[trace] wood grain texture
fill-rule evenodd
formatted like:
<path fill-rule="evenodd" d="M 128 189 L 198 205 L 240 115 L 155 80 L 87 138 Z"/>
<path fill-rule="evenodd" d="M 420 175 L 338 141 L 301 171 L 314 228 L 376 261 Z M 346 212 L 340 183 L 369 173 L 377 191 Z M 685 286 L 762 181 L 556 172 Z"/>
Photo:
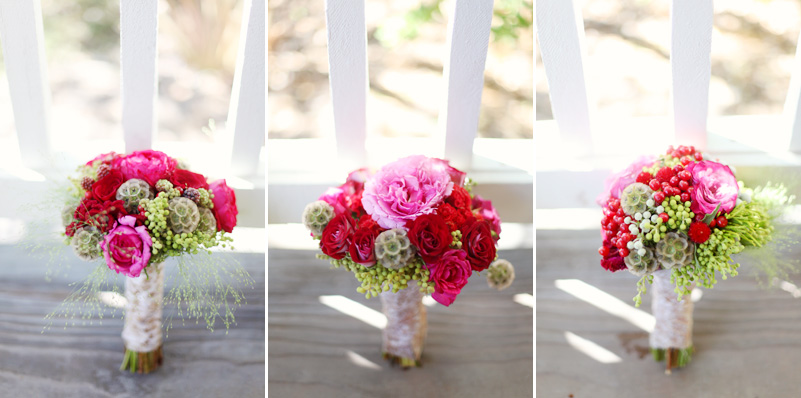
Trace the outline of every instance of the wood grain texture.
<path fill-rule="evenodd" d="M 329 79 L 334 116 L 334 128 L 338 158 L 343 169 L 350 170 L 366 166 L 367 156 L 365 147 L 366 137 L 366 98 L 368 90 L 366 31 L 365 22 L 364 0 L 326 0 L 326 18 L 329 66 Z"/>
<path fill-rule="evenodd" d="M 120 46 L 122 93 L 122 123 L 126 154 L 134 151 L 151 149 L 156 129 L 156 117 L 155 102 L 158 84 L 156 71 L 157 57 L 158 0 L 120 0 Z"/>
<path fill-rule="evenodd" d="M 707 150 L 707 121 L 709 88 L 711 73 L 711 46 L 713 22 L 713 0 L 671 0 L 671 52 L 670 57 L 672 77 L 672 90 L 675 142 L 684 145 L 693 145 L 702 150 Z"/>
<path fill-rule="evenodd" d="M 488 47 L 493 5 L 493 0 L 482 0 L 476 1 L 458 0 L 453 2 L 452 17 L 449 22 L 447 40 L 448 55 L 445 57 L 443 75 L 445 82 L 446 93 L 439 117 L 440 128 L 444 139 L 444 158 L 450 160 L 453 166 L 462 170 L 468 171 L 472 165 L 473 145 L 477 133 L 483 87 L 483 80 Z"/>
<path fill-rule="evenodd" d="M 50 102 L 50 91 L 47 76 L 47 66 L 45 57 L 41 5 L 39 0 L 24 1 L 0 0 L 0 41 L 2 45 L 5 69 L 7 76 L 21 158 L 26 166 L 34 168 L 47 166 L 50 153 L 50 128 L 49 124 Z"/>
<path fill-rule="evenodd" d="M 790 138 L 789 151 L 801 152 L 801 32 L 797 44 L 796 53 L 793 65 L 791 78 L 788 89 L 783 111 L 783 117 L 785 118 Z"/>
<path fill-rule="evenodd" d="M 268 308 L 269 382 L 270 396 L 307 397 L 403 397 L 416 396 L 457 397 L 532 397 L 533 366 L 532 349 L 532 308 L 513 302 L 513 295 L 520 293 L 531 293 L 533 271 L 531 250 L 501 251 L 498 256 L 510 260 L 515 266 L 517 278 L 510 288 L 499 292 L 488 287 L 483 276 L 474 276 L 451 307 L 436 305 L 428 308 L 428 333 L 422 356 L 422 367 L 405 371 L 391 367 L 381 357 L 381 330 L 321 304 L 317 298 L 322 295 L 341 295 L 378 311 L 382 310 L 379 299 L 366 299 L 355 291 L 358 283 L 352 274 L 341 269 L 331 269 L 327 262 L 315 259 L 313 251 L 270 250 L 268 254 L 269 272 Z M 360 356 L 377 366 L 373 368 L 360 367 L 348 358 L 354 354 Z"/>
<path fill-rule="evenodd" d="M 554 230 L 537 232 L 537 394 L 542 396 L 565 397 L 572 393 L 575 397 L 635 397 L 658 396 L 707 397 L 788 397 L 801 395 L 801 379 L 797 378 L 801 364 L 801 301 L 784 291 L 763 289 L 750 274 L 754 269 L 743 263 L 740 275 L 720 283 L 713 289 L 704 289 L 702 298 L 695 303 L 693 339 L 696 351 L 688 367 L 674 371 L 670 377 L 664 374 L 664 363 L 654 362 L 648 350 L 648 334 L 631 323 L 599 309 L 555 287 L 554 282 L 559 279 L 579 279 L 629 304 L 636 293 L 636 277 L 625 272 L 611 273 L 600 268 L 597 250 L 600 240 L 597 230 L 571 231 Z M 567 331 L 589 340 L 622 358 L 622 362 L 607 364 L 600 363 L 570 346 L 564 336 Z M 651 296 L 646 294 L 639 309 L 649 312 Z M 790 279 L 799 284 L 801 275 L 796 274 Z"/>
<path fill-rule="evenodd" d="M 227 128 L 234 133 L 231 160 L 232 171 L 238 175 L 253 175 L 258 173 L 259 157 L 265 142 L 266 130 L 266 71 L 265 0 L 247 0 L 243 9 L 243 22 L 240 34 L 240 44 L 228 116 Z"/>
<path fill-rule="evenodd" d="M 200 325 L 189 321 L 183 324 L 176 318 L 164 341 L 164 366 L 150 375 L 137 375 L 118 371 L 123 358 L 124 346 L 121 338 L 122 320 L 107 318 L 63 328 L 63 322 L 55 321 L 51 329 L 42 332 L 48 321 L 43 318 L 56 309 L 70 292 L 69 283 L 84 278 L 96 264 L 68 260 L 70 268 L 61 276 L 50 282 L 44 282 L 45 263 L 33 260 L 13 247 L 0 244 L 0 390 L 3 397 L 157 397 L 263 397 L 265 360 L 264 277 L 264 258 L 262 254 L 238 254 L 234 256 L 256 281 L 252 289 L 242 289 L 248 302 L 236 311 L 236 323 L 227 333 L 219 321 L 213 333 L 207 330 L 203 321 Z M 169 260 L 165 265 L 168 279 L 175 269 Z M 175 312 L 174 306 L 167 305 L 165 315 Z"/>
<path fill-rule="evenodd" d="M 573 0 L 537 0 L 536 15 L 537 34 L 549 89 L 554 118 L 557 122 L 563 142 L 571 147 L 577 155 L 589 154 L 592 150 L 591 121 L 592 105 L 588 98 L 587 81 L 584 67 L 586 52 L 584 28 L 580 10 Z"/>

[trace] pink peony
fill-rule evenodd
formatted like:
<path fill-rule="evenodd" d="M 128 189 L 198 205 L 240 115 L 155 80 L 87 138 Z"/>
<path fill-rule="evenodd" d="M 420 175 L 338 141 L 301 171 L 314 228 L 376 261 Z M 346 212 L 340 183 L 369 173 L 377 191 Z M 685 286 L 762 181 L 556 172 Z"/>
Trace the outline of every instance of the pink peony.
<path fill-rule="evenodd" d="M 161 179 L 168 179 L 177 166 L 177 161 L 160 151 L 148 150 L 136 151 L 126 156 L 114 159 L 112 165 L 113 168 L 120 168 L 126 181 L 132 178 L 142 179 L 148 182 L 151 186 L 155 186 L 156 182 Z"/>
<path fill-rule="evenodd" d="M 604 192 L 595 200 L 600 206 L 604 206 L 608 198 L 612 197 L 618 199 L 623 190 L 629 185 L 636 182 L 637 176 L 641 173 L 643 168 L 652 165 L 657 158 L 653 156 L 642 156 L 626 168 L 613 174 L 606 179 Z"/>
<path fill-rule="evenodd" d="M 218 230 L 222 230 L 230 233 L 237 223 L 237 219 L 238 211 L 236 203 L 236 198 L 234 190 L 228 187 L 224 179 L 215 181 L 210 184 L 210 189 L 214 195 L 213 200 L 214 207 L 213 210 L 217 223 Z"/>
<path fill-rule="evenodd" d="M 446 197 L 450 195 L 454 185 L 448 170 L 447 162 L 417 155 L 404 158 L 386 165 L 366 183 L 362 195 L 362 204 L 365 210 L 381 227 L 389 229 L 396 228 L 405 228 L 406 222 L 411 221 L 423 214 L 430 214 Z"/>
<path fill-rule="evenodd" d="M 138 277 L 143 269 L 147 266 L 151 256 L 151 252 L 152 240 L 145 226 L 141 226 L 135 227 L 136 219 L 131 216 L 122 216 L 115 224 L 111 231 L 105 237 L 101 245 L 104 255 L 105 260 L 109 268 L 119 273 L 132 277 Z"/>
<path fill-rule="evenodd" d="M 449 306 L 467 283 L 472 273 L 470 262 L 466 258 L 466 251 L 453 249 L 446 252 L 440 257 L 438 261 L 427 265 L 430 272 L 429 281 L 434 283 L 435 287 L 435 291 L 431 296 L 442 305 Z"/>
<path fill-rule="evenodd" d="M 472 206 L 473 210 L 477 210 L 479 215 L 490 223 L 491 229 L 495 234 L 494 239 L 497 240 L 501 232 L 501 220 L 496 210 L 493 206 L 491 200 L 485 200 L 478 195 L 476 195 L 472 200 Z"/>
<path fill-rule="evenodd" d="M 686 168 L 692 175 L 692 186 L 694 189 L 691 195 L 691 210 L 697 214 L 711 214 L 719 204 L 722 211 L 728 213 L 735 207 L 738 196 L 739 188 L 736 178 L 728 166 L 712 161 L 703 161 L 695 163 L 690 163 Z"/>

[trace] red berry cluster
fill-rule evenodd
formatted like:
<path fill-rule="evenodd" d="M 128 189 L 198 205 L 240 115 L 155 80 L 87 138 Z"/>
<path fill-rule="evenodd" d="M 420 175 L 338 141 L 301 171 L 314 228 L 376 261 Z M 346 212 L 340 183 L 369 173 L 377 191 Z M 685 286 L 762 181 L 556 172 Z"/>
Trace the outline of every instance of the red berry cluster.
<path fill-rule="evenodd" d="M 692 186 L 692 174 L 684 168 L 692 162 L 703 160 L 702 154 L 696 151 L 694 147 L 690 146 L 679 146 L 676 150 L 671 146 L 668 150 L 667 154 L 673 157 L 680 159 L 680 164 L 673 167 L 664 167 L 658 170 L 655 175 L 645 172 L 640 173 L 636 181 L 648 185 L 654 192 L 654 199 L 657 204 L 661 204 L 666 197 L 679 196 L 682 202 L 690 201 L 691 195 L 694 189 Z"/>
<path fill-rule="evenodd" d="M 627 243 L 634 240 L 635 236 L 630 233 L 627 226 L 624 221 L 627 216 L 620 206 L 620 200 L 615 198 L 609 198 L 603 210 L 603 216 L 601 224 L 605 240 L 608 238 L 612 245 L 619 249 L 619 254 L 623 257 L 628 256 L 629 250 L 627 247 Z M 606 257 L 609 253 L 610 248 L 606 246 L 602 246 L 599 250 L 600 255 Z"/>

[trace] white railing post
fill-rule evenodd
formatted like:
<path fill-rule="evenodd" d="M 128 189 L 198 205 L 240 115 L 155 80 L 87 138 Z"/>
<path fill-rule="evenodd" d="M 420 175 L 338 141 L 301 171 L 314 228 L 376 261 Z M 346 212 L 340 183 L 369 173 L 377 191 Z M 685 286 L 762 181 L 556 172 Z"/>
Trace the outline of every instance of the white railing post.
<path fill-rule="evenodd" d="M 266 128 L 265 116 L 266 112 L 265 79 L 266 69 L 265 48 L 265 0 L 246 0 L 243 10 L 242 28 L 240 34 L 240 44 L 226 128 L 234 133 L 231 157 L 231 167 L 233 172 L 240 175 L 252 175 L 257 173 L 260 152 L 264 144 Z"/>
<path fill-rule="evenodd" d="M 452 17 L 449 23 L 447 39 L 448 54 L 445 58 L 443 76 L 446 83 L 444 102 L 439 115 L 439 127 L 444 149 L 444 155 L 456 168 L 467 169 L 471 167 L 474 141 L 478 128 L 486 58 L 487 56 L 493 8 L 493 0 L 468 1 L 464 0 L 455 0 L 452 9 Z"/>
<path fill-rule="evenodd" d="M 789 85 L 783 112 L 783 116 L 790 135 L 789 146 L 789 151 L 801 152 L 801 34 L 799 34 L 799 39 L 797 45 L 790 83 Z"/>
<path fill-rule="evenodd" d="M 158 0 L 120 0 L 120 41 L 122 88 L 122 125 L 126 152 L 151 149 L 156 126 L 156 117 L 155 104 L 158 83 L 157 62 Z"/>
<path fill-rule="evenodd" d="M 8 81 L 21 158 L 26 167 L 39 168 L 49 163 L 50 147 L 49 117 L 50 109 L 50 93 L 47 76 L 47 68 L 44 49 L 41 4 L 39 0 L 20 1 L 14 0 L 0 0 L 0 40 L 3 50 L 5 67 Z"/>
<path fill-rule="evenodd" d="M 334 117 L 334 126 L 338 158 L 341 166 L 350 169 L 366 166 L 367 157 L 366 150 L 366 99 L 368 88 L 365 15 L 364 0 L 325 0 L 329 67 L 329 78 Z"/>
<path fill-rule="evenodd" d="M 571 152 L 577 155 L 586 155 L 592 152 L 591 111 L 584 66 L 586 52 L 584 27 L 580 9 L 575 5 L 574 0 L 537 0 L 536 24 L 540 50 L 548 83 L 553 114 L 559 128 L 563 143 L 571 148 Z"/>
<path fill-rule="evenodd" d="M 702 150 L 706 149 L 707 136 L 708 99 L 711 69 L 710 57 L 713 22 L 713 0 L 671 0 L 671 52 L 670 57 L 672 76 L 672 93 L 675 139 L 677 144 L 692 145 Z"/>

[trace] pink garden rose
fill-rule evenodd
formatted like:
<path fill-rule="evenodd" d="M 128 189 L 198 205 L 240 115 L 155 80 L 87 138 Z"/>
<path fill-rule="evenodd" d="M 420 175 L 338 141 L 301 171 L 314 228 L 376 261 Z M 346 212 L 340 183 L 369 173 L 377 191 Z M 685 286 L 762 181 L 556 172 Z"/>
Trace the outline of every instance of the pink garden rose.
<path fill-rule="evenodd" d="M 317 200 L 323 200 L 334 208 L 335 214 L 341 214 L 345 212 L 348 208 L 348 203 L 345 191 L 340 187 L 329 187 Z"/>
<path fill-rule="evenodd" d="M 495 234 L 493 237 L 497 241 L 501 231 L 501 220 L 496 210 L 493 206 L 491 200 L 485 200 L 476 194 L 472 201 L 472 208 L 478 211 L 478 213 L 482 218 L 490 223 L 491 229 Z"/>
<path fill-rule="evenodd" d="M 115 224 L 109 233 L 105 237 L 101 245 L 106 263 L 110 269 L 131 277 L 138 277 L 143 269 L 147 266 L 151 256 L 152 239 L 149 234 L 145 226 L 141 226 L 135 227 L 136 219 L 131 216 L 122 216 Z"/>
<path fill-rule="evenodd" d="M 450 195 L 454 185 L 448 170 L 447 162 L 417 155 L 407 157 L 386 165 L 369 180 L 365 184 L 361 202 L 365 210 L 382 227 L 387 229 L 398 228 L 406 229 L 406 222 L 410 221 L 423 214 L 430 214 L 446 197 Z"/>
<path fill-rule="evenodd" d="M 467 174 L 449 165 L 449 161 L 441 159 L 433 158 L 432 161 L 439 164 L 439 166 L 446 170 L 455 186 L 462 187 L 464 186 L 466 175 Z"/>
<path fill-rule="evenodd" d="M 613 174 L 606 179 L 604 192 L 595 200 L 600 206 L 604 206 L 609 196 L 618 199 L 623 190 L 629 185 L 636 182 L 637 176 L 641 173 L 643 168 L 652 165 L 657 158 L 653 156 L 641 156 L 626 168 Z"/>
<path fill-rule="evenodd" d="M 738 196 L 739 188 L 736 178 L 728 166 L 712 161 L 703 161 L 695 163 L 690 163 L 686 168 L 692 175 L 692 186 L 694 189 L 691 195 L 691 210 L 697 214 L 711 214 L 719 204 L 722 211 L 728 213 L 735 207 Z"/>
<path fill-rule="evenodd" d="M 472 273 L 470 262 L 466 258 L 466 254 L 464 250 L 453 249 L 444 253 L 438 261 L 427 265 L 430 272 L 429 281 L 434 283 L 435 287 L 435 291 L 431 296 L 442 305 L 449 306 L 467 283 Z"/>
<path fill-rule="evenodd" d="M 214 207 L 213 210 L 217 223 L 218 230 L 222 230 L 230 233 L 237 223 L 237 219 L 238 211 L 236 203 L 236 198 L 234 190 L 227 186 L 226 181 L 223 179 L 215 181 L 210 184 L 210 189 L 214 195 L 213 200 Z"/>
<path fill-rule="evenodd" d="M 168 179 L 177 166 L 177 161 L 160 151 L 148 150 L 136 151 L 126 156 L 114 159 L 112 165 L 113 168 L 120 168 L 126 181 L 132 178 L 142 179 L 152 186 L 155 186 L 156 182 L 161 179 Z"/>

